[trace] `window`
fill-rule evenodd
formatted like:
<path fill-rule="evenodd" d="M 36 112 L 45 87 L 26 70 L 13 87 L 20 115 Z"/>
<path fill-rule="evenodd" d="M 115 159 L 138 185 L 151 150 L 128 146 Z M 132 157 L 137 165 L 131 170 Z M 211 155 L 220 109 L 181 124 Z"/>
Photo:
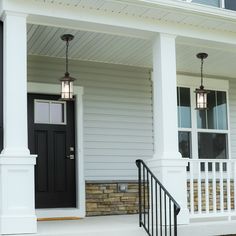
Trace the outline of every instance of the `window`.
<path fill-rule="evenodd" d="M 177 95 L 178 115 L 178 120 L 179 132 L 178 136 L 179 140 L 179 150 L 183 157 L 191 158 L 191 114 L 190 93 L 190 88 L 178 87 L 177 90 Z"/>
<path fill-rule="evenodd" d="M 39 100 L 35 100 L 34 103 L 34 119 L 35 123 L 46 124 L 66 124 L 66 115 L 65 117 L 66 111 L 66 104 L 65 102 L 55 101 Z"/>
<path fill-rule="evenodd" d="M 226 91 L 221 91 L 211 90 L 208 96 L 208 110 L 195 110 L 195 106 L 190 104 L 195 104 L 195 96 L 190 96 L 191 93 L 193 93 L 194 88 L 190 88 L 178 87 L 177 90 L 178 118 L 179 132 L 179 150 L 183 157 L 207 159 L 224 159 L 228 158 L 228 128 L 227 95 Z M 195 149 L 194 153 L 191 152 Z"/>

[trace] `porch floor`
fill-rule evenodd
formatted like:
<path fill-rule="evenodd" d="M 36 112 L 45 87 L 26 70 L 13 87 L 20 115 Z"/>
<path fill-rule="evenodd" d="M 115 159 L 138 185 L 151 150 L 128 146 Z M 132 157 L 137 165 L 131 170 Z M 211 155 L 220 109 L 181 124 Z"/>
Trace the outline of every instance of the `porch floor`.
<path fill-rule="evenodd" d="M 56 235 L 61 236 L 104 236 L 146 236 L 146 234 L 142 228 L 138 227 L 138 215 L 119 215 L 115 216 L 107 216 L 91 217 L 87 217 L 83 219 L 76 220 L 54 221 L 38 221 L 38 234 L 25 234 L 25 236 L 52 236 Z"/>
<path fill-rule="evenodd" d="M 67 236 L 109 236 L 147 236 L 146 232 L 141 228 L 138 227 L 138 215 L 120 215 L 118 216 L 110 216 L 88 217 L 83 219 L 77 220 L 55 221 L 42 221 L 38 222 L 38 234 L 25 234 L 25 236 Z M 206 222 L 199 222 L 191 223 L 188 225 L 180 225 L 178 228 L 178 236 L 204 236 L 229 235 L 236 234 L 236 221 L 208 221 Z"/>

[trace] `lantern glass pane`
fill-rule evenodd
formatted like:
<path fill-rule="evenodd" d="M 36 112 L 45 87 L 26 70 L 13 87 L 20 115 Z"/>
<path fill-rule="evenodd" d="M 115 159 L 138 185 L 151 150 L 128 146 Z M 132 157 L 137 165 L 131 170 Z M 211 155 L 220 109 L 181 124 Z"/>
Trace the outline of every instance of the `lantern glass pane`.
<path fill-rule="evenodd" d="M 206 100 L 207 102 L 207 97 L 206 99 L 207 94 L 205 93 L 200 92 L 196 93 L 196 108 L 201 109 L 205 109 L 207 105 Z"/>
<path fill-rule="evenodd" d="M 73 81 L 62 81 L 62 87 L 61 98 L 64 99 L 72 99 L 73 97 Z"/>

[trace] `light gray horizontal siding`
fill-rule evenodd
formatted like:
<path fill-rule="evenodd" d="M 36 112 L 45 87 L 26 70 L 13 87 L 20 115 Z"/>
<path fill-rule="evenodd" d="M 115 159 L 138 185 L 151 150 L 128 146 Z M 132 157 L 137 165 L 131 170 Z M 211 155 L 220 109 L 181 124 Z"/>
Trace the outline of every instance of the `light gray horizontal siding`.
<path fill-rule="evenodd" d="M 231 158 L 236 159 L 236 79 L 229 79 L 229 111 L 230 117 L 229 115 L 230 123 L 230 132 L 231 150 Z"/>
<path fill-rule="evenodd" d="M 139 158 L 150 158 L 153 153 L 152 95 L 152 91 L 149 70 L 147 69 L 116 65 L 98 63 L 82 62 L 72 60 L 69 65 L 71 76 L 77 78 L 76 84 L 84 87 L 84 141 L 85 175 L 87 180 L 132 180 L 136 178 L 137 172 L 135 164 L 135 160 Z M 29 56 L 28 61 L 28 80 L 36 82 L 59 83 L 58 79 L 64 74 L 64 60 L 60 59 L 43 57 Z"/>

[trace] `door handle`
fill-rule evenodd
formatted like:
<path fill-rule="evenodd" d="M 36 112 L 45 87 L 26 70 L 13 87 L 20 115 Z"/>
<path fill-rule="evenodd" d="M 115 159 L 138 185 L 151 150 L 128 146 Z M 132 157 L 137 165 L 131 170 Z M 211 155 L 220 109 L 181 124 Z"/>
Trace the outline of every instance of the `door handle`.
<path fill-rule="evenodd" d="M 75 158 L 74 154 L 69 154 L 71 155 L 67 156 L 67 159 L 74 160 Z"/>

